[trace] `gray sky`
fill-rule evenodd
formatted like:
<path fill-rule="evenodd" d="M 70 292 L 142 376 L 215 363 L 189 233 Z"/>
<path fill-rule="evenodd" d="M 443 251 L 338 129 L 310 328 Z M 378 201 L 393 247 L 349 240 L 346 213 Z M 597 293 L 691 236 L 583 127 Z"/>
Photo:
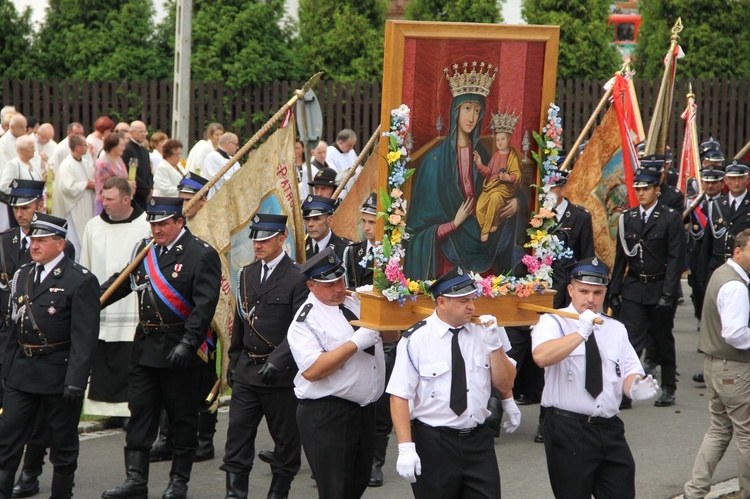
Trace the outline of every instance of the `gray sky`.
<path fill-rule="evenodd" d="M 21 11 L 27 6 L 31 6 L 33 10 L 33 18 L 34 22 L 42 22 L 44 15 L 44 10 L 48 2 L 47 0 L 10 0 L 15 4 L 17 9 Z M 518 24 L 523 23 L 521 16 L 521 4 L 522 0 L 506 0 L 503 10 L 503 15 L 507 24 Z M 156 11 L 157 20 L 161 19 L 164 15 L 163 4 L 162 0 L 154 0 Z M 287 0 L 287 10 L 291 13 L 295 13 L 298 5 L 298 0 Z"/>

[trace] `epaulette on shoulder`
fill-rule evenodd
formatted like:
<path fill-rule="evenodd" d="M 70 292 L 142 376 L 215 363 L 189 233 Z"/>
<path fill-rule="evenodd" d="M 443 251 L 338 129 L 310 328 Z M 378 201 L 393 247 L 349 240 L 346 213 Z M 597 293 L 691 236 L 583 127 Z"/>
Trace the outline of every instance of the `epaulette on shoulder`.
<path fill-rule="evenodd" d="M 89 269 L 75 262 L 72 262 L 72 267 L 82 274 L 86 275 L 90 273 Z"/>
<path fill-rule="evenodd" d="M 668 212 L 673 213 L 675 212 L 674 208 L 669 207 L 665 207 Z"/>
<path fill-rule="evenodd" d="M 416 323 L 402 333 L 402 338 L 407 338 L 417 330 L 426 324 L 426 320 L 423 320 Z"/>
<path fill-rule="evenodd" d="M 19 268 L 22 268 L 30 266 L 35 265 L 36 262 L 32 260 L 32 261 L 27 262 L 20 266 L 22 267 Z"/>
<path fill-rule="evenodd" d="M 211 247 L 208 243 L 196 236 L 194 236 L 195 241 L 202 245 L 202 246 L 206 248 L 210 248 Z"/>
<path fill-rule="evenodd" d="M 0 232 L 0 236 L 2 236 L 9 233 L 16 231 L 17 227 L 12 227 Z"/>
<path fill-rule="evenodd" d="M 313 308 L 313 304 L 311 303 L 307 303 L 301 310 L 301 311 L 297 317 L 296 321 L 299 322 L 304 322 L 311 309 Z"/>

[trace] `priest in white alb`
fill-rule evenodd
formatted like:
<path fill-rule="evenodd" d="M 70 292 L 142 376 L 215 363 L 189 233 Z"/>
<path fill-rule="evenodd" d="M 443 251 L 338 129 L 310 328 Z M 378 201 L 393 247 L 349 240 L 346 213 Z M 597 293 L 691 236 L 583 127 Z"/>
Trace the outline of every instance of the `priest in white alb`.
<path fill-rule="evenodd" d="M 81 248 L 81 241 L 86 224 L 94 217 L 95 186 L 94 179 L 94 166 L 89 154 L 85 137 L 81 135 L 73 135 L 67 139 L 71 154 L 56 168 L 53 189 L 54 195 L 52 199 L 52 213 L 56 216 L 64 218 L 68 221 L 68 238 L 74 246 L 78 260 L 80 260 Z"/>
<path fill-rule="evenodd" d="M 89 269 L 102 282 L 115 273 L 120 271 L 130 262 L 132 250 L 138 241 L 151 236 L 150 224 L 146 220 L 146 214 L 141 208 L 131 204 L 132 190 L 127 178 L 111 177 L 104 184 L 102 190 L 103 212 L 86 224 L 81 244 L 81 264 Z M 133 293 L 102 310 L 101 315 L 98 345 L 92 368 L 89 390 L 84 405 L 84 413 L 117 417 L 130 417 L 127 402 L 127 369 L 132 347 L 132 343 L 138 319 L 138 308 L 137 295 Z"/>

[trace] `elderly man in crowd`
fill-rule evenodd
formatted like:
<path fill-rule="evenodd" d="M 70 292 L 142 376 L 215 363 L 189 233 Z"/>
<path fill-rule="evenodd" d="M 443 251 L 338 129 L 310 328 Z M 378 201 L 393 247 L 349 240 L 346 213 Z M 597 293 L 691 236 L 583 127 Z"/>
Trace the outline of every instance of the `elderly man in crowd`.
<path fill-rule="evenodd" d="M 239 148 L 238 136 L 233 133 L 227 132 L 222 135 L 219 140 L 217 149 L 208 153 L 205 158 L 201 170 L 201 175 L 211 181 L 236 153 Z M 242 165 L 238 162 L 223 175 L 214 185 L 209 191 L 208 198 L 210 199 L 218 190 Z"/>

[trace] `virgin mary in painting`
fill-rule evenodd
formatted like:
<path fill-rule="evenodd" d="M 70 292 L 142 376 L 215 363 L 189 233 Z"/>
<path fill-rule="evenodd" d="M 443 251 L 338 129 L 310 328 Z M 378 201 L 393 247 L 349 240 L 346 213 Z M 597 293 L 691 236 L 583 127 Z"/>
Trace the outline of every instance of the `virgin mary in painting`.
<path fill-rule="evenodd" d="M 483 178 L 474 166 L 473 154 L 476 150 L 485 165 L 490 161 L 490 155 L 480 142 L 481 129 L 486 110 L 486 100 L 498 70 L 490 64 L 473 62 L 453 65 L 453 75 L 446 67 L 445 72 L 453 97 L 450 110 L 450 126 L 448 136 L 426 153 L 415 175 L 406 231 L 410 234 L 404 262 L 405 275 L 414 279 L 435 279 L 456 265 L 480 273 L 497 275 L 511 271 L 523 256 L 523 249 L 516 244 L 516 231 L 525 225 L 519 218 L 528 216 L 526 203 L 522 195 L 512 198 L 499 212 L 501 222 L 496 231 L 490 233 L 486 242 L 481 241 L 481 229 L 475 215 L 476 201 L 482 191 Z"/>

